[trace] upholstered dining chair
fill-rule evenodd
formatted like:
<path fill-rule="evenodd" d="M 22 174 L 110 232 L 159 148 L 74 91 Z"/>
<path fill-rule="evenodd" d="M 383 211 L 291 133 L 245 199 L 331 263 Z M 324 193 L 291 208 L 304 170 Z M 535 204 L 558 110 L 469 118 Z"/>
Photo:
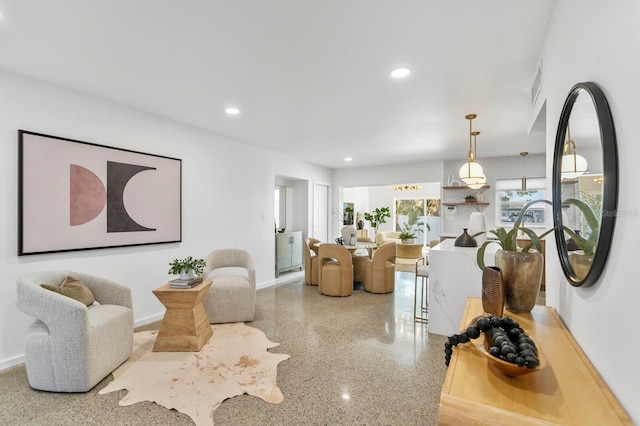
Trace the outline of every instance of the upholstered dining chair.
<path fill-rule="evenodd" d="M 353 267 L 351 255 L 345 247 L 337 244 L 328 243 L 319 245 L 318 263 L 319 275 L 319 284 L 318 286 L 320 294 L 331 296 L 350 296 L 353 292 Z"/>
<path fill-rule="evenodd" d="M 360 282 L 360 283 L 364 281 L 364 262 L 370 259 L 368 250 L 363 248 L 355 250 L 352 254 L 352 262 L 354 270 L 354 282 Z M 357 237 L 358 243 L 371 243 L 371 239 L 367 237 Z"/>
<path fill-rule="evenodd" d="M 239 249 L 220 249 L 209 254 L 205 260 L 206 265 L 203 271 L 203 279 L 211 280 L 212 284 L 203 301 L 210 323 L 223 323 L 253 321 L 255 312 L 256 290 L 255 270 L 253 258 L 249 252 Z"/>
<path fill-rule="evenodd" d="M 371 259 L 364 262 L 364 290 L 373 293 L 389 293 L 394 291 L 395 285 L 395 269 L 396 243 L 392 242 L 384 245 L 375 252 Z"/>
<path fill-rule="evenodd" d="M 305 284 L 310 285 L 318 285 L 318 248 L 316 244 L 320 243 L 320 240 L 311 237 L 305 239 L 304 261 L 305 275 Z"/>
<path fill-rule="evenodd" d="M 125 286 L 106 279 L 74 271 L 39 271 L 21 275 L 17 281 L 17 307 L 23 312 L 37 319 L 28 328 L 25 338 L 25 359 L 28 381 L 32 388 L 52 392 L 87 392 L 131 356 L 133 344 L 133 316 L 131 290 Z"/>

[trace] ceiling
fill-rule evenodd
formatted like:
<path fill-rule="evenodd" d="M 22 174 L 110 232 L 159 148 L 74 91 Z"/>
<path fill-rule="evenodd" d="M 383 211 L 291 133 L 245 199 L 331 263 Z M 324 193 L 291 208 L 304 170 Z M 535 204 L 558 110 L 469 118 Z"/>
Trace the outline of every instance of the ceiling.
<path fill-rule="evenodd" d="M 555 0 L 438 1 L 434 0 L 111 0 L 107 1 L 65 0 L 0 0 L 0 68 L 184 123 L 241 141 L 331 168 L 358 167 L 465 158 L 469 140 L 468 113 L 478 114 L 473 126 L 478 132 L 478 157 L 518 155 L 522 150 L 540 154 L 546 149 L 543 130 L 530 131 L 530 93 Z M 388 71 L 399 66 L 409 67 L 413 72 L 403 80 L 391 79 Z M 223 112 L 226 106 L 237 106 L 241 113 L 232 117 Z"/>

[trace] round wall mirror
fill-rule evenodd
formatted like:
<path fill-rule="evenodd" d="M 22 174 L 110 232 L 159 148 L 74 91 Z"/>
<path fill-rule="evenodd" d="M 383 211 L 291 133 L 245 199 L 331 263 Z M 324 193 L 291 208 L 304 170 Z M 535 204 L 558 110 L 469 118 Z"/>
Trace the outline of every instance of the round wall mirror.
<path fill-rule="evenodd" d="M 617 153 L 615 130 L 609 106 L 603 91 L 594 82 L 577 83 L 570 91 L 564 104 L 559 123 L 555 142 L 553 172 L 553 211 L 557 249 L 565 276 L 573 286 L 591 286 L 597 281 L 605 265 L 613 234 L 617 204 L 618 188 Z"/>

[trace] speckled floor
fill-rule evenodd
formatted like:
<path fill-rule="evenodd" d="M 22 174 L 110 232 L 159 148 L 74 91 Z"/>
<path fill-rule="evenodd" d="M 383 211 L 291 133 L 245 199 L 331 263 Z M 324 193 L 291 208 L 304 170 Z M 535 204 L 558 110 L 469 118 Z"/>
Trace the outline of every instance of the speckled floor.
<path fill-rule="evenodd" d="M 396 291 L 390 294 L 377 295 L 358 290 L 350 297 L 336 298 L 319 295 L 316 287 L 303 285 L 301 273 L 282 274 L 278 285 L 258 291 L 255 321 L 247 324 L 262 330 L 269 339 L 281 345 L 270 351 L 290 354 L 291 358 L 278 366 L 278 384 L 286 399 L 279 404 L 270 404 L 246 394 L 224 401 L 215 415 L 215 425 L 429 425 L 437 423 L 437 406 L 445 372 L 443 347 L 446 337 L 428 334 L 426 326 L 413 323 L 413 273 L 396 272 Z M 29 388 L 23 365 L 0 372 L 0 424 L 39 425 L 187 425 L 193 423 L 187 416 L 149 402 L 140 403 L 127 407 L 118 407 L 118 401 L 126 394 L 126 390 L 103 395 L 96 393 L 112 380 L 111 374 L 87 394 L 58 394 L 35 391 Z M 158 327 L 154 324 L 143 328 Z"/>

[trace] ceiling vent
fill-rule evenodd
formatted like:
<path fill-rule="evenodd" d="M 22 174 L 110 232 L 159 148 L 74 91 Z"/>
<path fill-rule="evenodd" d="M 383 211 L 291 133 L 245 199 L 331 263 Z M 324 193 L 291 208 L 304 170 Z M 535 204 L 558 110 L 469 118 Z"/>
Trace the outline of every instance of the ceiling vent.
<path fill-rule="evenodd" d="M 535 105 L 536 102 L 541 91 L 542 85 L 542 59 L 540 61 L 531 90 L 531 106 Z"/>

